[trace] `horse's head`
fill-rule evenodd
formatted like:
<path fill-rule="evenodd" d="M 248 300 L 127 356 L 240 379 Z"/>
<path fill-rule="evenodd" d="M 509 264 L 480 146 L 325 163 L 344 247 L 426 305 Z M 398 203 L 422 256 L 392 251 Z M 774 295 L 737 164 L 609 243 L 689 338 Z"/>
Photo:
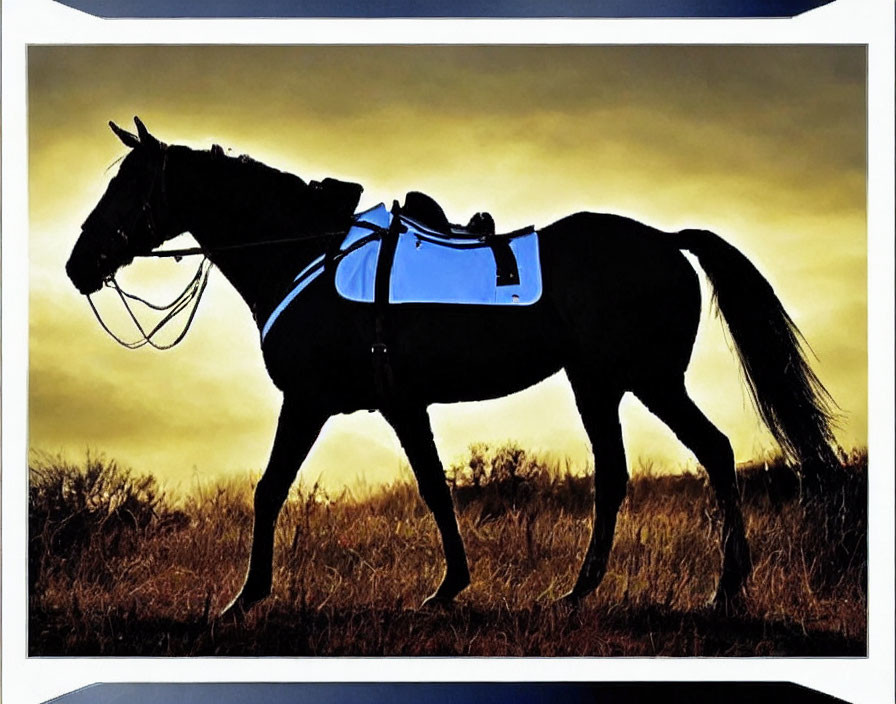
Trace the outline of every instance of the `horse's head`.
<path fill-rule="evenodd" d="M 99 202 L 82 225 L 82 230 L 66 266 L 68 276 L 81 293 L 88 294 L 98 291 L 105 281 L 121 267 L 131 262 L 136 255 L 147 253 L 177 233 L 171 228 L 165 192 L 166 146 L 150 134 L 139 118 L 134 117 L 138 135 L 127 132 L 110 121 L 111 129 L 130 150 Z"/>

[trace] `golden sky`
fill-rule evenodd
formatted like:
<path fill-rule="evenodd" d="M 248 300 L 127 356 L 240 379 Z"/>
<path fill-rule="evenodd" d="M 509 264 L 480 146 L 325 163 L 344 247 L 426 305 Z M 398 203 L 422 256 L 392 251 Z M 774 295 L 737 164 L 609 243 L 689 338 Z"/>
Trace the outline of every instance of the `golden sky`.
<path fill-rule="evenodd" d="M 769 279 L 817 355 L 816 370 L 845 413 L 837 438 L 847 448 L 867 443 L 866 148 L 866 64 L 864 47 L 803 46 L 799 47 L 430 47 L 57 47 L 29 49 L 30 249 L 30 447 L 79 459 L 89 448 L 176 485 L 263 469 L 275 426 L 280 395 L 265 375 L 251 314 L 215 270 L 193 328 L 183 344 L 169 352 L 123 350 L 105 336 L 63 270 L 84 219 L 102 193 L 125 149 L 105 125 L 110 118 L 129 128 L 136 113 L 161 140 L 206 149 L 214 142 L 310 180 L 331 176 L 363 183 L 362 207 L 402 197 L 407 190 L 424 190 L 439 199 L 452 221 L 464 221 L 477 210 L 490 210 L 501 230 L 546 224 L 577 210 L 620 213 L 669 231 L 689 226 L 711 229 L 742 250 Z M 470 443 L 515 440 L 526 448 L 568 458 L 579 468 L 589 463 L 588 443 L 562 373 L 525 392 L 499 401 L 432 407 L 431 414 L 443 462 L 459 459 Z M 694 400 L 733 442 L 738 461 L 758 456 L 772 446 L 750 405 L 735 358 L 705 296 L 700 333 L 687 379 Z M 404 459 L 396 439 L 378 414 L 361 413 L 329 420 L 302 473 L 333 490 L 357 480 L 371 485 L 393 476 Z M 622 406 L 629 465 L 653 461 L 672 468 L 695 462 L 666 429 L 628 395 Z M 172 299 L 192 274 L 195 262 L 141 261 L 120 275 L 121 284 L 158 300 Z M 130 336 L 110 296 L 103 307 L 119 330 Z"/>

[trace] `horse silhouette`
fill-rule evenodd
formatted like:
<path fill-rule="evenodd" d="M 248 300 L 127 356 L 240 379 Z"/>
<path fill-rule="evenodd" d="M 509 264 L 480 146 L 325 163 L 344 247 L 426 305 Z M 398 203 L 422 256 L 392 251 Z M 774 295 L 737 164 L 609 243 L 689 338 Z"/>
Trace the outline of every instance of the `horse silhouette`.
<path fill-rule="evenodd" d="M 759 414 L 788 457 L 808 465 L 837 464 L 832 432 L 832 400 L 807 362 L 799 332 L 768 283 L 744 255 L 711 231 L 689 229 L 669 234 L 621 216 L 579 212 L 538 230 L 544 292 L 535 304 L 523 306 L 410 304 L 388 305 L 388 393 L 372 360 L 371 345 L 382 336 L 382 305 L 345 300 L 336 293 L 331 269 L 315 279 L 283 312 L 262 343 L 265 367 L 284 396 L 270 459 L 255 489 L 253 542 L 245 583 L 224 613 L 240 614 L 271 593 L 274 524 L 296 474 L 328 416 L 378 408 L 397 434 L 440 533 L 445 559 L 445 576 L 428 601 L 449 602 L 471 583 L 466 554 L 428 416 L 427 405 L 498 397 L 523 389 L 564 368 L 594 453 L 594 515 L 590 541 L 577 580 L 564 599 L 575 603 L 596 589 L 605 572 L 628 476 L 618 409 L 623 394 L 629 390 L 674 431 L 707 471 L 722 517 L 722 568 L 713 602 L 719 606 L 740 601 L 752 565 L 738 498 L 732 445 L 688 397 L 684 377 L 696 335 L 701 304 L 697 273 L 681 251 L 693 252 L 710 281 Z M 351 224 L 350 214 L 323 212 L 315 185 L 245 157 L 229 157 L 217 146 L 205 151 L 159 142 L 136 117 L 137 135 L 109 124 L 130 151 L 86 222 L 67 264 L 68 275 L 83 295 L 97 291 L 118 268 L 187 231 L 243 298 L 261 329 L 304 265 L 325 253 L 332 244 L 326 229 L 341 223 L 343 233 Z"/>

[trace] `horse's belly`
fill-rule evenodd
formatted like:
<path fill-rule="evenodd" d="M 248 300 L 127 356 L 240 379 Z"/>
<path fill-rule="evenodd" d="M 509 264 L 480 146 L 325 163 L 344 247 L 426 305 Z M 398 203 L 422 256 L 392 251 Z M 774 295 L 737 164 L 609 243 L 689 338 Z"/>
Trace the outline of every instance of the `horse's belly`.
<path fill-rule="evenodd" d="M 559 336 L 541 306 L 524 309 L 502 309 L 456 306 L 422 306 L 417 310 L 396 311 L 390 355 L 394 362 L 397 383 L 405 383 L 419 397 L 429 402 L 447 403 L 500 397 L 527 387 L 558 371 L 562 366 Z"/>
<path fill-rule="evenodd" d="M 478 400 L 499 397 L 533 385 L 561 368 L 561 334 L 544 300 L 529 307 L 410 304 L 393 305 L 387 309 L 381 337 L 388 350 L 388 359 L 397 392 L 427 403 Z M 334 413 L 379 406 L 378 383 L 372 348 L 377 339 L 374 305 L 334 300 L 309 289 L 306 305 L 294 305 L 285 312 L 264 343 L 265 360 L 272 379 L 279 388 L 316 397 Z"/>

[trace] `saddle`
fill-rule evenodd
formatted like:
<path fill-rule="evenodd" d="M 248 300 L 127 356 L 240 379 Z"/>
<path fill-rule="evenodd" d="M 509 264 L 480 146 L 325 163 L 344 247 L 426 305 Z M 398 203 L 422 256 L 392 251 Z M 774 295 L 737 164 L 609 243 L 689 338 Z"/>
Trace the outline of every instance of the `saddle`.
<path fill-rule="evenodd" d="M 399 218 L 411 221 L 421 230 L 446 246 L 450 246 L 449 240 L 466 240 L 479 241 L 491 248 L 495 261 L 497 286 L 513 286 L 521 283 L 516 259 L 510 247 L 510 240 L 529 230 L 497 235 L 494 220 L 489 212 L 476 212 L 465 226 L 450 223 L 441 206 L 431 197 L 421 192 L 411 191 L 406 194 L 404 205 L 398 209 Z"/>
<path fill-rule="evenodd" d="M 431 197 L 421 192 L 411 191 L 406 194 L 404 204 L 401 209 L 402 214 L 418 223 L 447 237 L 458 238 L 481 238 L 496 234 L 494 220 L 488 212 L 476 212 L 465 227 L 449 222 L 442 207 Z"/>

